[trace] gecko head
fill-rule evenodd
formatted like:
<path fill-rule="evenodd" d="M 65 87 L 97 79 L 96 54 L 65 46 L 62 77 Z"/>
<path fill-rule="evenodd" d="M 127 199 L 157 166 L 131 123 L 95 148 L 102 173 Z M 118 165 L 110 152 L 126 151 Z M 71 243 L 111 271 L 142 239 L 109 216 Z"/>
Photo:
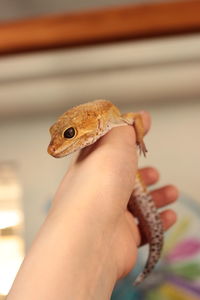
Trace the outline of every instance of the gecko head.
<path fill-rule="evenodd" d="M 73 152 L 93 143 L 96 137 L 98 122 L 96 118 L 92 112 L 85 111 L 83 112 L 74 108 L 73 108 L 60 117 L 57 122 L 50 127 L 51 140 L 48 149 L 48 153 L 54 157 L 58 158 L 63 157 Z"/>

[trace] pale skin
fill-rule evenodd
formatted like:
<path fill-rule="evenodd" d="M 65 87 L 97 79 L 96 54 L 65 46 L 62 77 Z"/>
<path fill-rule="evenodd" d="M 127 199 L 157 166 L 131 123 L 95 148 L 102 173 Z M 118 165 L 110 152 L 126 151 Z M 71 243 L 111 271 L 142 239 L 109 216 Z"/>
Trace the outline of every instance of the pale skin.
<path fill-rule="evenodd" d="M 116 127 L 94 144 L 82 150 L 79 156 L 71 165 L 58 189 L 50 211 L 22 265 L 7 299 L 12 300 L 31 300 L 35 299 L 48 300 L 64 300 L 68 299 L 81 300 L 106 300 L 110 298 L 112 291 L 117 280 L 127 274 L 136 264 L 138 248 L 142 239 L 133 216 L 126 209 L 134 184 L 135 176 L 137 169 L 137 156 L 135 144 L 135 134 L 132 126 Z M 152 195 L 157 207 L 163 207 L 177 199 L 178 193 L 176 187 L 169 185 L 153 191 Z M 148 185 L 156 183 L 159 176 L 157 171 L 153 168 L 145 168 L 140 171 L 144 181 Z M 176 215 L 172 210 L 168 209 L 160 213 L 165 231 L 176 222 Z M 146 113 L 142 114 L 146 133 L 150 127 L 150 116 Z M 110 156 L 108 161 L 106 153 L 110 152 Z"/>

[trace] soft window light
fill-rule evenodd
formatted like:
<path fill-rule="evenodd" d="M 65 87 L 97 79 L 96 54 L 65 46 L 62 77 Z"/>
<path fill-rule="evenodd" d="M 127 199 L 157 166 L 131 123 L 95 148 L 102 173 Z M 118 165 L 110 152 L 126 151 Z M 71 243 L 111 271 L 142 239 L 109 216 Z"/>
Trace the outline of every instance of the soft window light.
<path fill-rule="evenodd" d="M 24 253 L 24 243 L 21 235 L 22 231 L 23 223 L 23 213 L 21 205 L 21 195 L 22 193 L 20 184 L 17 177 L 16 166 L 12 163 L 0 163 L 0 299 L 4 299 L 3 296 L 7 295 L 17 272 L 22 261 Z"/>

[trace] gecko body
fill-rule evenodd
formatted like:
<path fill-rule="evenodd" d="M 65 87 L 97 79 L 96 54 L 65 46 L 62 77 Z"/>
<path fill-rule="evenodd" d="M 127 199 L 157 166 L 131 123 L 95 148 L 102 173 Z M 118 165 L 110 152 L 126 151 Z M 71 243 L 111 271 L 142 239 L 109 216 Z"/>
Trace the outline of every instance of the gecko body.
<path fill-rule="evenodd" d="M 147 150 L 143 141 L 144 132 L 141 115 L 133 113 L 122 114 L 116 106 L 109 101 L 105 100 L 96 100 L 91 102 L 74 107 L 66 112 L 58 119 L 56 123 L 50 127 L 51 141 L 48 147 L 48 153 L 57 158 L 63 157 L 69 154 L 92 144 L 114 127 L 131 125 L 134 126 L 136 134 L 136 141 L 141 152 L 146 155 Z M 150 195 L 147 191 L 138 173 L 137 174 L 132 194 L 129 201 L 128 208 L 133 215 L 138 219 L 139 225 L 142 232 L 149 244 L 150 252 L 146 264 L 142 273 L 138 275 L 134 283 L 136 285 L 142 282 L 152 270 L 160 257 L 163 243 L 163 228 L 160 216 Z"/>

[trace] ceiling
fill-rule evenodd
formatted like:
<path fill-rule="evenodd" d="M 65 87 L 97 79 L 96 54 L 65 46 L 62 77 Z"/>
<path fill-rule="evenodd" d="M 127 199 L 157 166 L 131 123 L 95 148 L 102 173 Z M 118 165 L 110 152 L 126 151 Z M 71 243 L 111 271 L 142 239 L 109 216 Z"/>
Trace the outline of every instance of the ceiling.
<path fill-rule="evenodd" d="M 85 10 L 104 7 L 114 5 L 121 5 L 137 3 L 165 2 L 170 0 L 83 0 L 66 0 L 68 1 L 60 0 L 28 0 L 30 1 L 24 0 L 0 0 L 0 21 L 9 21 L 13 20 L 26 18 L 40 16 L 46 14 L 51 14 L 67 12 L 81 10 Z"/>

